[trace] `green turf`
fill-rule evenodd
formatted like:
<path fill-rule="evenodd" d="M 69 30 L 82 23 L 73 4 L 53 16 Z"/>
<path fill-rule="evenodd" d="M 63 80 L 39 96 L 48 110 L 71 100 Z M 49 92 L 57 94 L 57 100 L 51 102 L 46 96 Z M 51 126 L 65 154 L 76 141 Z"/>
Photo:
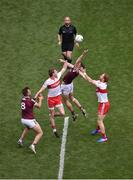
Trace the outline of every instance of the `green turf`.
<path fill-rule="evenodd" d="M 57 178 L 58 171 L 60 147 L 61 141 L 53 137 L 50 129 L 48 112 L 46 102 L 46 92 L 43 106 L 41 110 L 36 112 L 37 119 L 42 126 L 44 131 L 44 135 L 37 149 L 38 153 L 35 157 L 27 148 L 33 137 L 32 132 L 27 138 L 25 142 L 25 147 L 21 149 L 17 147 L 16 143 L 22 129 L 20 122 L 20 109 L 21 89 L 26 85 L 30 86 L 34 94 L 39 88 L 43 82 L 47 77 L 47 71 L 49 67 L 54 66 L 60 68 L 56 60 L 60 55 L 60 51 L 56 41 L 56 34 L 64 16 L 68 15 L 72 17 L 74 23 L 77 27 L 79 33 L 83 34 L 84 40 L 79 49 L 75 49 L 74 54 L 74 60 L 81 53 L 84 48 L 89 48 L 89 53 L 85 61 L 88 73 L 94 78 L 98 78 L 99 74 L 105 71 L 109 73 L 110 77 L 109 89 L 111 105 L 111 110 L 105 122 L 109 139 L 108 143 L 102 144 L 96 144 L 97 137 L 92 137 L 88 134 L 95 126 L 96 119 L 97 105 L 95 94 L 95 89 L 79 77 L 75 82 L 75 96 L 77 96 L 89 113 L 89 117 L 86 121 L 80 114 L 78 122 L 74 124 L 70 121 L 68 132 L 68 139 L 66 148 L 66 152 L 64 174 L 64 178 L 108 178 L 133 178 L 133 155 L 132 151 L 133 143 L 133 128 L 132 91 L 133 83 L 132 79 L 133 75 L 133 65 L 132 61 L 133 55 L 132 49 L 133 43 L 133 0 L 34 0 L 0 0 L 0 78 L 1 76 L 0 91 L 1 99 L 0 106 L 0 178 L 41 178 L 39 179 Z M 56 122 L 60 132 L 62 133 L 63 121 L 57 118 Z"/>

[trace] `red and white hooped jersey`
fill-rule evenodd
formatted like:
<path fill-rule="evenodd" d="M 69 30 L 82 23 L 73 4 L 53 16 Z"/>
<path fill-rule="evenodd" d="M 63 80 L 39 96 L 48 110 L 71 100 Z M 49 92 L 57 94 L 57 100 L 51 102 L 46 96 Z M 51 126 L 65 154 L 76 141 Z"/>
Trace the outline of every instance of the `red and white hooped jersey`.
<path fill-rule="evenodd" d="M 97 85 L 96 92 L 98 98 L 98 102 L 103 103 L 108 102 L 108 96 L 107 83 L 106 82 L 102 82 L 99 80 L 97 81 L 96 82 L 96 87 Z"/>
<path fill-rule="evenodd" d="M 61 72 L 60 71 L 57 75 L 57 78 L 53 78 L 55 79 L 50 78 L 45 81 L 43 85 L 45 88 L 48 88 L 48 97 L 55 97 L 60 95 L 61 93 L 60 80 L 61 76 Z"/>

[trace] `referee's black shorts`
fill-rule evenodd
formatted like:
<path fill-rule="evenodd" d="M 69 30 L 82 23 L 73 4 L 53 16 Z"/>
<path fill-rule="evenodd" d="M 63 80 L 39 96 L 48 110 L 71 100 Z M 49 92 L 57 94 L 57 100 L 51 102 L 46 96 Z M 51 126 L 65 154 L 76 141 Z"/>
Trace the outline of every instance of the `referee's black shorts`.
<path fill-rule="evenodd" d="M 74 42 L 67 43 L 63 42 L 61 46 L 62 52 L 71 51 L 73 51 L 74 46 Z"/>

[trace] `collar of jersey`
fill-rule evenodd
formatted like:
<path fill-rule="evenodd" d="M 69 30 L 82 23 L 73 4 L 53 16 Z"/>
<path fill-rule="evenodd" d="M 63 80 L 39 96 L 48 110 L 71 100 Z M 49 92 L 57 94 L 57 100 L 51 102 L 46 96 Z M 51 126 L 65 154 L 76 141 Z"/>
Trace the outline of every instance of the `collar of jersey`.
<path fill-rule="evenodd" d="M 70 27 L 71 25 L 71 24 L 68 26 L 67 26 L 64 24 L 65 27 Z"/>

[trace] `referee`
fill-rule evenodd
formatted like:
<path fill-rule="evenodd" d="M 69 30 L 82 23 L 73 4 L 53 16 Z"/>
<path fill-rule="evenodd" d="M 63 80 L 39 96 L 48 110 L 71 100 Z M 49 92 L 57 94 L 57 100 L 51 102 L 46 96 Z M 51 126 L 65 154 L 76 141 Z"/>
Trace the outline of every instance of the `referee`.
<path fill-rule="evenodd" d="M 64 25 L 59 28 L 58 37 L 58 44 L 61 45 L 62 54 L 64 57 L 64 59 L 71 63 L 72 59 L 72 52 L 74 47 L 75 41 L 75 37 L 77 33 L 76 27 L 71 24 L 71 20 L 70 17 L 65 17 L 64 20 Z M 77 46 L 80 46 L 78 45 L 80 44 L 76 43 Z"/>

